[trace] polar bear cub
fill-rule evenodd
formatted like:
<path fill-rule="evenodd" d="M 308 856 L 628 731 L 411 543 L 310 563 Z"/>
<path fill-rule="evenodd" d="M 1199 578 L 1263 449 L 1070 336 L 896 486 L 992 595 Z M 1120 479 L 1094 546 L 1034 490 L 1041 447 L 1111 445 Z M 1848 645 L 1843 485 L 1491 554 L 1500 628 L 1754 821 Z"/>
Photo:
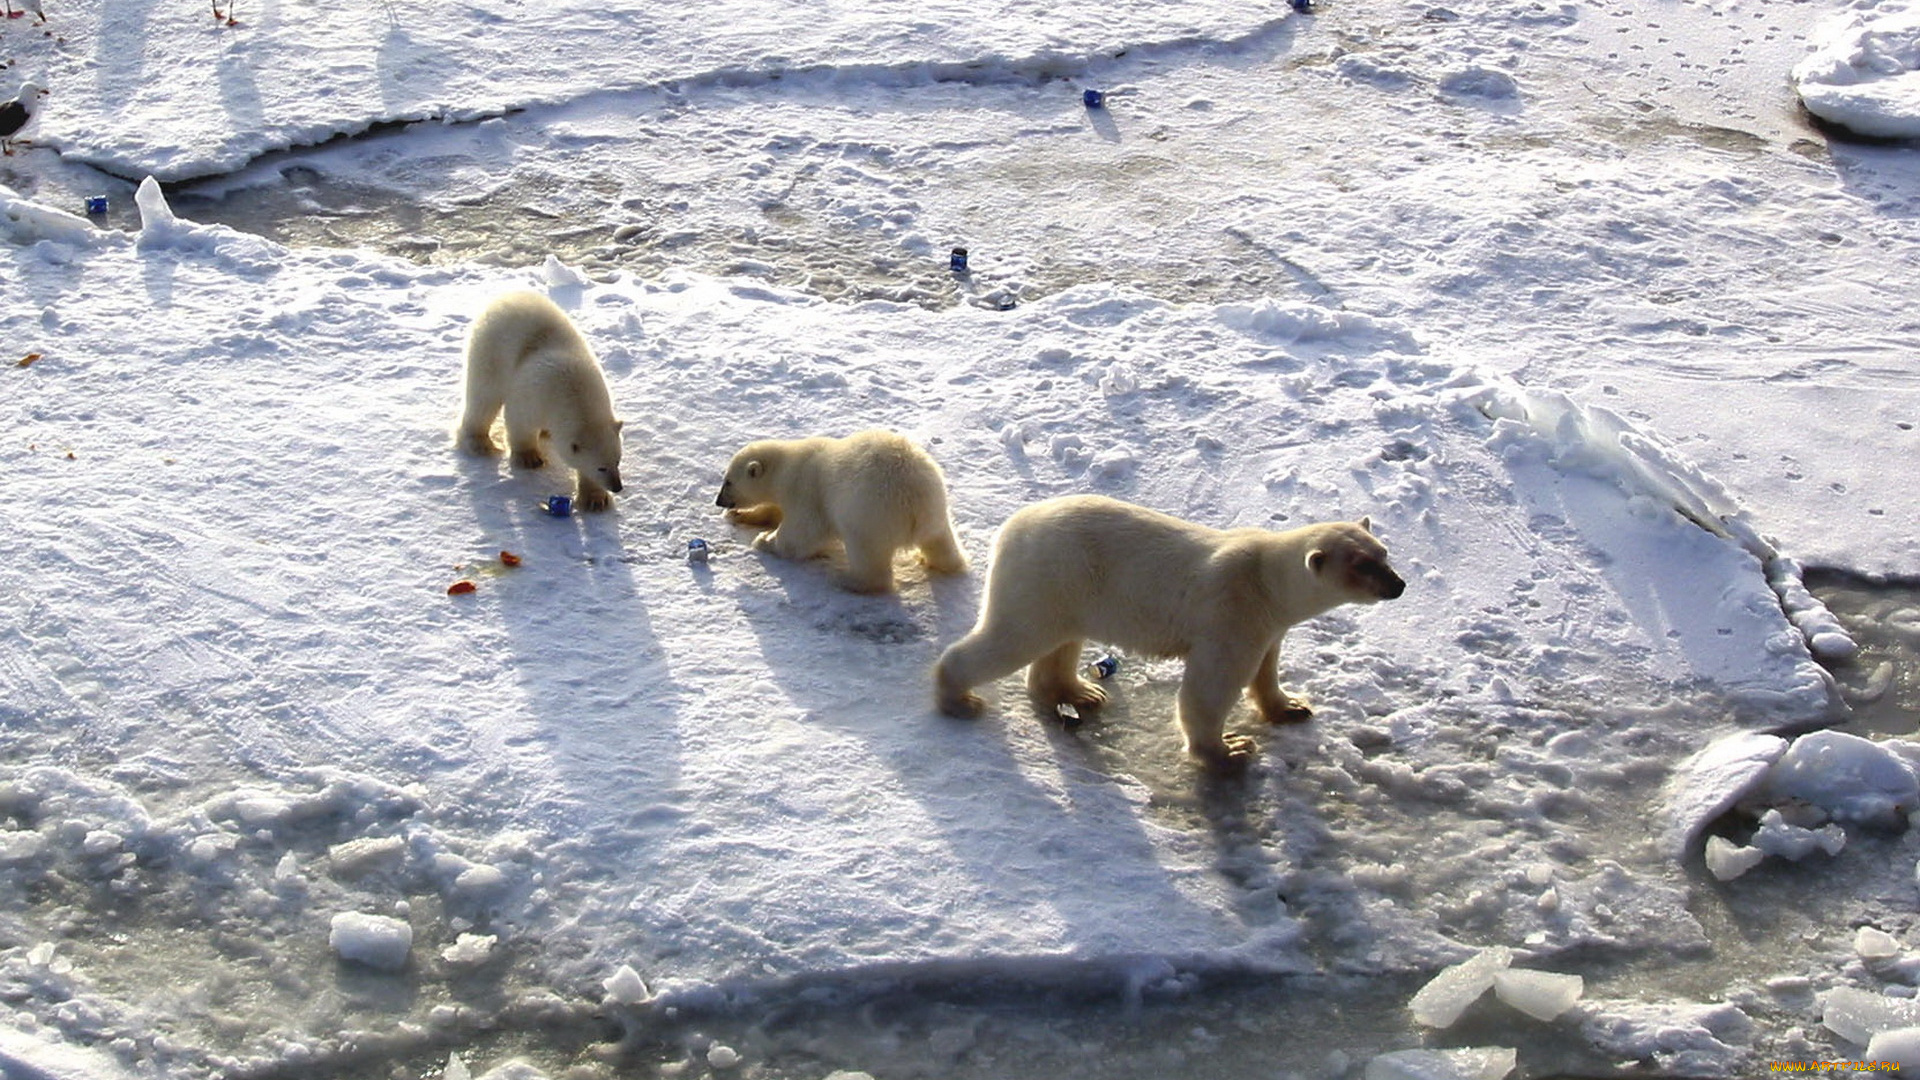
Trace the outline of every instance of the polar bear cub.
<path fill-rule="evenodd" d="M 587 342 L 562 310 L 542 294 L 520 290 L 500 297 L 489 305 L 474 324 L 467 347 L 465 408 L 460 427 L 461 443 L 471 452 L 490 455 L 499 452 L 490 430 L 504 408 L 509 450 L 518 465 L 532 470 L 546 463 L 539 442 L 545 436 L 562 461 L 577 473 L 576 504 L 583 510 L 605 510 L 613 504 L 612 492 L 620 492 L 621 420 L 616 419 L 600 365 Z"/>
<path fill-rule="evenodd" d="M 755 538 L 754 547 L 791 560 L 823 555 L 836 538 L 843 546 L 848 566 L 839 583 L 855 592 L 886 592 L 894 588 L 893 555 L 899 548 L 916 546 L 930 571 L 949 574 L 963 573 L 968 565 L 953 533 L 943 472 L 928 454 L 900 434 L 871 429 L 842 438 L 821 437 L 753 442 L 733 455 L 715 502 L 733 523 L 766 529 Z"/>
<path fill-rule="evenodd" d="M 976 716 L 984 704 L 971 688 L 1028 665 L 1027 684 L 1035 698 L 1049 705 L 1099 706 L 1107 695 L 1078 675 L 1079 659 L 1086 638 L 1151 655 L 1186 658 L 1186 668 L 1178 699 L 1178 719 L 1189 752 L 1217 771 L 1242 768 L 1252 755 L 1251 739 L 1223 734 L 1227 717 L 1244 686 L 1267 721 L 1281 722 L 1311 715 L 1306 703 L 1283 692 L 1278 681 L 1280 642 L 1287 628 L 1339 605 L 1398 598 L 1405 588 L 1367 521 L 1316 524 L 1280 533 L 1257 528 L 1217 530 L 1101 496 L 1071 496 L 1029 505 L 1006 520 L 995 542 L 982 611 L 974 630 L 943 652 L 934 669 L 938 704 L 950 716 Z"/>

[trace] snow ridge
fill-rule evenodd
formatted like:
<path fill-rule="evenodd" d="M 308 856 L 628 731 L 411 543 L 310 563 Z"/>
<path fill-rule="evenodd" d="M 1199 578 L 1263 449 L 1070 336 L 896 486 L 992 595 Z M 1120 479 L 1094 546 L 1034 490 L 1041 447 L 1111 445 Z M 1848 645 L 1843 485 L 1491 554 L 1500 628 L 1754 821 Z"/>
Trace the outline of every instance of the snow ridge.
<path fill-rule="evenodd" d="M 1466 402 L 1497 423 L 1513 425 L 1552 444 L 1552 460 L 1561 467 L 1611 479 L 1634 500 L 1670 509 L 1704 530 L 1741 547 L 1758 559 L 1787 616 L 1804 636 L 1812 653 L 1826 660 L 1844 660 L 1856 654 L 1857 646 L 1835 616 L 1805 588 L 1803 568 L 1760 533 L 1751 515 L 1724 486 L 1651 435 L 1605 407 L 1580 404 L 1561 392 L 1527 389 L 1506 379 L 1470 392 Z"/>

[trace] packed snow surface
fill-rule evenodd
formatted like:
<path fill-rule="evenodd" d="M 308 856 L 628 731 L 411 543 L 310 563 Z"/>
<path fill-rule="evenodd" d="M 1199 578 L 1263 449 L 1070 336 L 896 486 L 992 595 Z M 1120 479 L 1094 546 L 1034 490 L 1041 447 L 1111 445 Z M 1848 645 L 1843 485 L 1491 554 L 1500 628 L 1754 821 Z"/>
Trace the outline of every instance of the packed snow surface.
<path fill-rule="evenodd" d="M 32 1075 L 284 1075 L 431 1061 L 490 1032 L 604 1025 L 641 1033 L 686 1018 L 957 982 L 1092 990 L 1137 1011 L 1223 975 L 1385 977 L 1417 986 L 1404 1039 L 1442 1042 L 1470 1008 L 1594 1059 L 1685 1075 L 1738 1075 L 1769 1055 L 1853 1050 L 1911 1025 L 1911 933 L 1913 748 L 1800 731 L 1832 716 L 1826 660 L 1854 646 L 1801 580 L 1809 562 L 1920 575 L 1910 300 L 1920 173 L 1893 149 L 1826 151 L 1801 137 L 1782 104 L 1815 5 L 1388 5 L 1384 7 L 869 5 L 238 6 L 237 22 L 80 0 L 0 27 L 12 66 L 52 88 L 20 164 L 0 167 L 0 422 L 8 433 L 0 633 L 0 1068 Z M 1034 499 L 1099 491 L 1222 528 L 1369 516 L 1409 586 L 1401 600 L 1332 612 L 1289 635 L 1283 674 L 1317 704 L 1312 724 L 1251 732 L 1262 750 L 1247 778 L 1219 785 L 1193 773 L 1170 722 L 1178 661 L 1122 656 L 1112 707 L 1074 733 L 1034 713 L 1011 678 L 974 724 L 933 713 L 927 667 L 972 622 L 994 527 Z M 847 596 L 825 570 L 759 556 L 711 505 L 723 463 L 749 439 L 894 427 L 942 462 L 973 574 L 945 581 L 906 567 L 897 597 Z M 543 507 L 571 478 L 454 452 L 463 338 L 488 299 L 522 286 L 546 291 L 595 344 L 626 427 L 626 487 L 610 514 L 555 517 Z M 553 229 L 611 234 L 648 274 L 540 253 L 509 266 L 285 244 L 194 220 L 157 181 L 230 172 L 215 190 L 261 200 L 324 173 L 449 212 L 511 193 Z M 1849 873 L 1869 856 L 1890 867 L 1781 949 L 1678 991 L 1599 1000 L 1534 961 L 1695 957 L 1743 943 L 1714 912 L 1814 868 Z M 1504 1076 L 1516 1051 L 1402 1043 L 1386 1054 L 1329 1060 L 1328 1075 Z M 752 1069 L 759 1043 L 688 1035 L 678 1068 Z M 269 153 L 415 118 L 438 120 L 293 156 Z M 115 213 L 85 219 L 68 192 L 110 186 Z M 947 1066 L 974 1044 L 963 1026 L 927 1041 Z M 483 1077 L 544 1076 L 536 1065 L 474 1061 Z"/>

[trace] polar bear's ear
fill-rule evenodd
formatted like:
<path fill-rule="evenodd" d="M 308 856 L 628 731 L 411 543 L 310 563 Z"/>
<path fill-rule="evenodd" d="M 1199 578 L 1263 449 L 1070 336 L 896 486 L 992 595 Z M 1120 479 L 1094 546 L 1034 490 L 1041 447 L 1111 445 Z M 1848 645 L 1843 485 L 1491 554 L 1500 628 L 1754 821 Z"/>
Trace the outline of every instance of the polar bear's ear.
<path fill-rule="evenodd" d="M 1305 560 L 1305 564 L 1310 573 L 1318 575 L 1326 564 L 1327 558 L 1326 552 L 1317 548 L 1308 552 Z"/>
<path fill-rule="evenodd" d="M 1364 531 L 1371 533 L 1371 529 L 1370 516 L 1364 516 L 1357 521 L 1357 525 Z"/>
<path fill-rule="evenodd" d="M 764 472 L 765 468 L 763 463 L 760 460 L 756 459 L 748 462 L 745 468 L 745 474 L 750 479 L 754 479 L 760 477 Z"/>

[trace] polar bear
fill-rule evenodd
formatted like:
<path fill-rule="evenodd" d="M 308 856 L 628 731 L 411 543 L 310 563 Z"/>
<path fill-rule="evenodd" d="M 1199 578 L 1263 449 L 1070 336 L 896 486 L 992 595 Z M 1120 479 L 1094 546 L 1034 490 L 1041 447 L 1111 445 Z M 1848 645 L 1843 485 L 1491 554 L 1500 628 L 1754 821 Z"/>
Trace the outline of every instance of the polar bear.
<path fill-rule="evenodd" d="M 974 630 L 943 652 L 934 669 L 940 710 L 962 718 L 978 715 L 984 703 L 971 689 L 1028 664 L 1029 692 L 1043 704 L 1093 707 L 1105 702 L 1105 691 L 1079 677 L 1079 656 L 1087 638 L 1147 654 L 1186 659 L 1177 715 L 1188 751 L 1218 772 L 1242 769 L 1253 753 L 1250 738 L 1224 735 L 1225 720 L 1244 686 L 1266 720 L 1276 723 L 1310 716 L 1307 704 L 1281 690 L 1278 677 L 1281 638 L 1289 627 L 1344 603 L 1366 603 L 1401 597 L 1405 583 L 1388 564 L 1386 548 L 1371 534 L 1369 520 L 1316 524 L 1280 533 L 1252 527 L 1220 531 L 1102 496 L 1071 496 L 1029 505 L 1008 518 L 995 542 L 982 611 Z"/>
<path fill-rule="evenodd" d="M 462 444 L 473 453 L 491 455 L 499 452 L 491 433 L 495 417 L 504 409 L 509 448 L 518 465 L 535 470 L 546 463 L 539 442 L 545 435 L 562 461 L 577 473 L 576 503 L 582 510 L 607 510 L 622 487 L 620 472 L 622 420 L 616 419 L 600 365 L 587 342 L 560 308 L 540 293 L 518 291 L 497 298 L 484 310 L 472 328 L 467 348 L 465 408 L 459 431 Z"/>
<path fill-rule="evenodd" d="M 872 429 L 842 438 L 821 437 L 753 442 L 733 456 L 715 501 L 731 523 L 766 529 L 755 538 L 753 546 L 787 559 L 807 559 L 823 553 L 836 538 L 845 548 L 847 567 L 839 582 L 850 591 L 877 593 L 894 589 L 893 555 L 900 548 L 916 545 L 929 571 L 957 575 L 968 568 L 952 528 L 943 473 L 928 454 L 900 434 Z"/>

